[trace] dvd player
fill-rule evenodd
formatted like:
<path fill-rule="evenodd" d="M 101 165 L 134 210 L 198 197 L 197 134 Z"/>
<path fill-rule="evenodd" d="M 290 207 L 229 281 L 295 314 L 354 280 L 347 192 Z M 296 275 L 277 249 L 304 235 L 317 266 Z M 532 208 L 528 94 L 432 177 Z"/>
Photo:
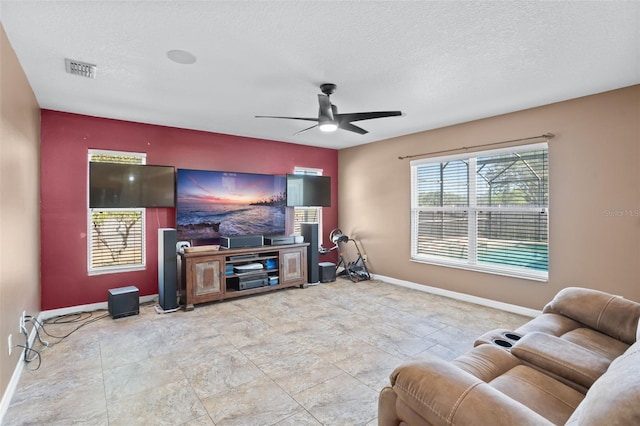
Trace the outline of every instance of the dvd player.
<path fill-rule="evenodd" d="M 254 262 L 254 263 L 239 265 L 234 266 L 234 270 L 239 273 L 246 272 L 250 272 L 259 271 L 265 268 L 263 264 L 258 262 Z"/>

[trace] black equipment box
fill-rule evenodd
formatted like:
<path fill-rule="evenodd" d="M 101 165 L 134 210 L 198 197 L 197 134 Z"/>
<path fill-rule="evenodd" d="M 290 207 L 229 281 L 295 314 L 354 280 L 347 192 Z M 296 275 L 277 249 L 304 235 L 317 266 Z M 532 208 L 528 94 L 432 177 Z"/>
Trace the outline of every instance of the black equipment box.
<path fill-rule="evenodd" d="M 250 272 L 248 273 L 238 274 L 238 277 L 228 279 L 227 281 L 231 288 L 239 291 L 244 290 L 261 287 L 269 285 L 269 278 L 267 272 Z"/>
<path fill-rule="evenodd" d="M 284 245 L 293 244 L 294 242 L 294 237 L 292 236 L 287 236 L 281 235 L 283 236 L 268 236 L 264 238 L 264 241 L 265 245 Z"/>
<path fill-rule="evenodd" d="M 244 236 L 222 236 L 220 239 L 220 243 L 221 247 L 226 248 L 235 248 L 254 247 L 258 247 L 264 245 L 264 239 L 262 235 L 248 235 Z"/>
<path fill-rule="evenodd" d="M 114 319 L 127 316 L 139 314 L 139 289 L 134 286 L 127 286 L 108 290 L 108 311 L 112 318 Z"/>
<path fill-rule="evenodd" d="M 320 262 L 319 265 L 320 282 L 323 283 L 332 282 L 336 280 L 336 264 L 329 262 Z"/>

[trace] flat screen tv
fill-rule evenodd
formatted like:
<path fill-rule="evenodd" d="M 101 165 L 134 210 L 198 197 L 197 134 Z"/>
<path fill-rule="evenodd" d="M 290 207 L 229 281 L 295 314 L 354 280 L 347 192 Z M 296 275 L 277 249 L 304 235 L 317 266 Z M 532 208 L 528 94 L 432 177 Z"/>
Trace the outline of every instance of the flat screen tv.
<path fill-rule="evenodd" d="M 178 241 L 191 241 L 194 245 L 204 241 L 208 244 L 217 244 L 221 236 L 254 235 L 281 235 L 285 233 L 286 181 L 285 175 L 273 175 L 181 169 L 177 169 L 176 224 Z"/>
<path fill-rule="evenodd" d="M 287 206 L 291 206 L 300 207 L 304 206 L 313 207 L 331 207 L 331 180 L 329 176 L 287 174 Z"/>
<path fill-rule="evenodd" d="M 130 208 L 175 207 L 175 168 L 171 166 L 125 164 L 112 163 L 90 162 L 89 169 L 89 208 Z"/>

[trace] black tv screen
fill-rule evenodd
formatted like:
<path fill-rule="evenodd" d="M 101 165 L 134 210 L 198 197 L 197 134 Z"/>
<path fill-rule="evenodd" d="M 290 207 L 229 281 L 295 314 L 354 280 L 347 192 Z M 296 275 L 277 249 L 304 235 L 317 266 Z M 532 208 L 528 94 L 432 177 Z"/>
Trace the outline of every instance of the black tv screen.
<path fill-rule="evenodd" d="M 177 195 L 176 218 L 177 240 L 193 241 L 194 245 L 206 240 L 208 244 L 216 244 L 222 236 L 255 235 L 281 235 L 285 233 L 286 179 L 284 175 L 273 175 L 199 170 L 177 169 Z"/>
<path fill-rule="evenodd" d="M 293 206 L 300 207 L 304 206 L 313 207 L 331 207 L 331 180 L 329 176 L 287 174 L 287 206 Z"/>
<path fill-rule="evenodd" d="M 90 162 L 89 181 L 89 208 L 136 208 L 159 207 L 175 207 L 175 168 L 170 166 L 123 164 L 113 163 Z"/>

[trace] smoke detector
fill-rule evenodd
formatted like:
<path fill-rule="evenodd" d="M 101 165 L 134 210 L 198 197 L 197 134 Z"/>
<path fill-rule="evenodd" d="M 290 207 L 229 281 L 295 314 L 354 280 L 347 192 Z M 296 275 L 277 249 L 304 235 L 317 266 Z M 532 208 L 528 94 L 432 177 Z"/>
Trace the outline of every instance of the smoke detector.
<path fill-rule="evenodd" d="M 97 67 L 96 65 L 74 60 L 69 59 L 65 57 L 65 68 L 67 73 L 89 78 L 95 78 L 96 76 Z"/>

